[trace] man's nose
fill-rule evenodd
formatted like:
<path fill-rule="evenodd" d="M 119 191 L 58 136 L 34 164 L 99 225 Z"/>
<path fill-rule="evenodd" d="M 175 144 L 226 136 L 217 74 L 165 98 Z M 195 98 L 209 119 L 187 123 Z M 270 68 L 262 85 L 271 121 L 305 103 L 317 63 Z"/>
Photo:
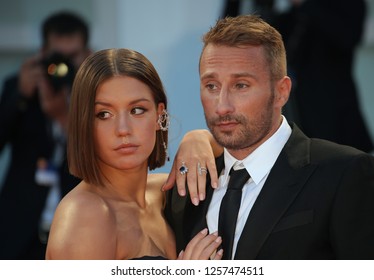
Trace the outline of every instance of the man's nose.
<path fill-rule="evenodd" d="M 219 115 L 225 115 L 233 112 L 234 111 L 234 107 L 232 101 L 232 97 L 229 91 L 226 87 L 222 87 L 217 99 L 216 113 Z"/>

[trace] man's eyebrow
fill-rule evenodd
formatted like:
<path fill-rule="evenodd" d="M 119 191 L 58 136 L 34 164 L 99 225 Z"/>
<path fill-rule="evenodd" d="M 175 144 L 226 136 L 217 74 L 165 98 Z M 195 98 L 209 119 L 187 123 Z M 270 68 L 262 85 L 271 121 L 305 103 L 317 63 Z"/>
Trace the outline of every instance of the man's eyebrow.
<path fill-rule="evenodd" d="M 200 79 L 202 80 L 204 79 L 213 78 L 217 76 L 218 75 L 212 72 L 207 72 L 209 73 L 202 74 Z"/>
<path fill-rule="evenodd" d="M 231 75 L 231 76 L 235 78 L 246 77 L 255 78 L 255 75 L 252 74 L 248 72 L 242 72 L 238 73 L 235 73 Z"/>
<path fill-rule="evenodd" d="M 248 72 L 239 72 L 241 73 L 237 73 L 231 74 L 231 77 L 236 78 L 246 77 L 255 78 L 255 75 L 252 74 Z M 202 75 L 200 79 L 202 80 L 211 78 L 215 78 L 217 75 L 217 74 L 212 72 L 210 73 L 206 73 Z"/>

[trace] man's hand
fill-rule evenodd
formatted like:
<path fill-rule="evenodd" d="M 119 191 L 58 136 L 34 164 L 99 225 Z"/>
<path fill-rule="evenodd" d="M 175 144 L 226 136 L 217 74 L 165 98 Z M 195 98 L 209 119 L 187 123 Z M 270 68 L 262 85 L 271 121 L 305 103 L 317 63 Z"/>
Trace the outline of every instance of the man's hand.
<path fill-rule="evenodd" d="M 40 79 L 43 75 L 43 70 L 40 63 L 41 59 L 41 55 L 36 55 L 32 57 L 27 59 L 22 65 L 20 70 L 19 81 L 19 90 L 23 96 L 27 98 L 31 98 L 36 91 Z"/>
<path fill-rule="evenodd" d="M 53 88 L 49 82 L 46 77 L 41 77 L 38 84 L 40 104 L 44 113 L 51 119 L 58 122 L 61 126 L 65 130 L 67 126 L 68 114 L 68 109 L 69 105 L 68 103 L 70 91 L 71 89 L 67 86 L 62 87 L 61 89 L 57 91 Z"/>

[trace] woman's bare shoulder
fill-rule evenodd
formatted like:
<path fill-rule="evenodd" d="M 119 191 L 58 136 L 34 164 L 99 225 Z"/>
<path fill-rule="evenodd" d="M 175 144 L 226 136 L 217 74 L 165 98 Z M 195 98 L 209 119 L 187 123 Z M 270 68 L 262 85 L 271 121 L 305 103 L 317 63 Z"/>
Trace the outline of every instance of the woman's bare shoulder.
<path fill-rule="evenodd" d="M 57 214 L 72 216 L 72 218 L 79 217 L 86 215 L 92 216 L 93 213 L 97 214 L 101 214 L 108 215 L 110 211 L 109 207 L 105 199 L 96 192 L 91 190 L 90 186 L 86 182 L 81 182 L 78 186 L 66 195 L 61 201 L 57 209 Z"/>
<path fill-rule="evenodd" d="M 161 191 L 161 189 L 168 177 L 168 174 L 164 173 L 153 173 L 155 174 L 150 174 L 148 175 L 147 184 L 147 197 L 148 201 L 153 203 L 153 207 L 154 206 L 160 210 L 164 208 L 165 204 L 165 192 Z"/>
<path fill-rule="evenodd" d="M 151 173 L 153 174 L 148 174 L 147 183 L 147 187 L 154 189 L 161 190 L 162 185 L 163 186 L 167 179 L 169 174 L 167 173 Z"/>
<path fill-rule="evenodd" d="M 115 252 L 115 247 L 110 246 L 116 243 L 112 240 L 115 235 L 115 217 L 111 209 L 104 199 L 96 193 L 89 190 L 85 185 L 81 183 L 72 191 L 64 197 L 57 208 L 51 228 L 49 241 L 48 242 L 47 257 L 58 259 L 62 258 L 71 259 L 85 259 L 106 258 L 107 254 Z M 106 244 L 107 248 L 102 248 L 101 244 Z M 107 250 L 111 248 L 112 251 Z"/>

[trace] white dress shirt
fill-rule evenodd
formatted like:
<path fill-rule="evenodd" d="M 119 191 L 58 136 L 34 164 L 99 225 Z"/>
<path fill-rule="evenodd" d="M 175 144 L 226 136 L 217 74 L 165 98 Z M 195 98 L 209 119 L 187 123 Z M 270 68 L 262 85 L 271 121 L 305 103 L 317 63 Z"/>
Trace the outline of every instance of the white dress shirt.
<path fill-rule="evenodd" d="M 282 124 L 279 128 L 270 138 L 244 159 L 240 161 L 236 159 L 224 148 L 224 159 L 225 167 L 222 171 L 219 177 L 218 187 L 214 190 L 207 214 L 207 224 L 210 232 L 214 232 L 218 230 L 218 220 L 221 201 L 226 192 L 229 179 L 229 171 L 236 162 L 242 163 L 251 177 L 245 184 L 242 190 L 242 198 L 238 216 L 234 240 L 232 259 L 234 257 L 238 241 L 245 224 L 248 216 L 266 180 L 270 171 L 289 137 L 292 131 L 285 117 L 283 116 Z"/>

